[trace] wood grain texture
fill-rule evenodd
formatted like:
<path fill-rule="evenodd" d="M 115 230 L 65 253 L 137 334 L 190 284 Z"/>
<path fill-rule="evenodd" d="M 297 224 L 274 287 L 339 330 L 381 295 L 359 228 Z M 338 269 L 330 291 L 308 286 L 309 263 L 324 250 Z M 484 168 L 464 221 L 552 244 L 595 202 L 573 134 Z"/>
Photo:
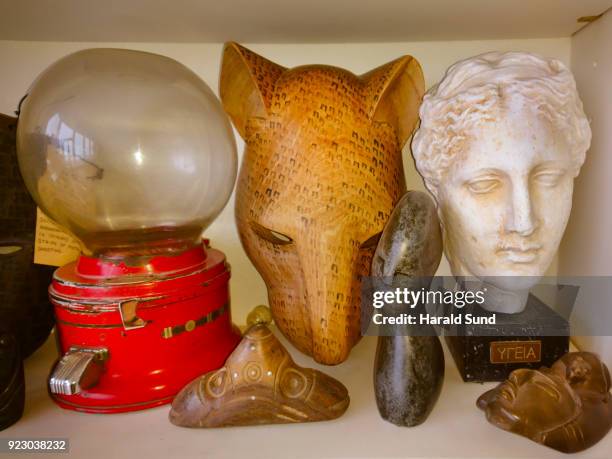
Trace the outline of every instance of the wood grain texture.
<path fill-rule="evenodd" d="M 173 401 L 170 419 L 173 424 L 184 427 L 220 427 L 288 423 L 297 423 L 336 419 L 345 412 L 349 404 L 348 391 L 339 381 L 317 370 L 297 366 L 287 351 L 265 324 L 257 324 L 249 328 L 241 342 L 222 368 L 203 375 L 186 386 Z"/>
<path fill-rule="evenodd" d="M 359 76 L 337 67 L 312 65 L 286 69 L 234 43 L 225 46 L 220 81 L 220 92 L 224 107 L 247 145 L 237 185 L 236 216 L 240 238 L 247 253 L 266 283 L 273 316 L 278 327 L 298 349 L 324 364 L 338 364 L 345 360 L 360 336 L 360 277 L 368 274 L 376 242 L 393 208 L 405 190 L 401 150 L 413 130 L 424 89 L 423 75 L 415 58 L 405 56 Z"/>

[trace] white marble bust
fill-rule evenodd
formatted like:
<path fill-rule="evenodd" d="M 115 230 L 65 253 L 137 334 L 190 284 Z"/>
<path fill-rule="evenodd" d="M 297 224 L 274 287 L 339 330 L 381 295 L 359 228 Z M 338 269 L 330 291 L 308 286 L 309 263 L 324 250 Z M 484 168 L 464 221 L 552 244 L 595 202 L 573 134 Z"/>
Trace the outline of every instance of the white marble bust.
<path fill-rule="evenodd" d="M 516 313 L 524 309 L 528 291 L 548 269 L 556 253 L 570 215 L 574 179 L 578 174 L 590 144 L 591 132 L 571 73 L 562 62 L 527 53 L 512 52 L 508 53 L 492 52 L 461 61 L 450 67 L 442 80 L 426 93 L 420 111 L 421 124 L 414 136 L 412 148 L 417 168 L 437 203 L 444 237 L 445 253 L 455 277 L 478 278 L 487 285 L 487 309 L 497 312 Z"/>

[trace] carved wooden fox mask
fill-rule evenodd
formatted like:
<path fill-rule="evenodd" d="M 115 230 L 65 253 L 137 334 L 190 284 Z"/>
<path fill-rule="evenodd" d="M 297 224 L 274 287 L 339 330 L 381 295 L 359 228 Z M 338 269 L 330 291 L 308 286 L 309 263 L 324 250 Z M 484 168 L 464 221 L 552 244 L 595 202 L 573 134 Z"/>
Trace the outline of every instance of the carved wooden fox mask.
<path fill-rule="evenodd" d="M 414 58 L 405 56 L 359 76 L 337 67 L 312 65 L 286 69 L 234 43 L 228 43 L 224 49 L 220 83 L 220 94 L 225 108 L 246 144 L 246 148 L 237 185 L 236 206 L 237 225 L 244 248 L 266 283 L 273 316 L 279 328 L 298 349 L 324 364 L 338 364 L 345 360 L 360 336 L 360 277 L 367 275 L 378 237 L 405 188 L 401 149 L 410 136 L 418 118 L 418 108 L 424 92 L 422 69 Z"/>

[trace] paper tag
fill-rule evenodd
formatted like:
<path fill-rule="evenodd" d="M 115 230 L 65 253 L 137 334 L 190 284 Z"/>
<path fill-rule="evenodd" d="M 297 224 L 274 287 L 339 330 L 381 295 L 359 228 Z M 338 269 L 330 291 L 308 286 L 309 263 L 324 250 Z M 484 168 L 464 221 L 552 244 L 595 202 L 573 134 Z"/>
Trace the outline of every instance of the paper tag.
<path fill-rule="evenodd" d="M 69 234 L 49 218 L 39 209 L 37 209 L 37 215 L 34 254 L 34 263 L 38 264 L 54 266 L 62 266 L 77 259 L 81 251 L 80 242 Z"/>

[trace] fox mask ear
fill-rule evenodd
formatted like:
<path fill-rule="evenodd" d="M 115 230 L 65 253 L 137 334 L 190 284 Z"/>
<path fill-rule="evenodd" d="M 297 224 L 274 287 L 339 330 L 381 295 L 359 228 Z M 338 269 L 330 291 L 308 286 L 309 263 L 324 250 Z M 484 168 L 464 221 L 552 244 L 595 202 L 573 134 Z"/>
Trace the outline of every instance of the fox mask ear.
<path fill-rule="evenodd" d="M 254 117 L 265 117 L 270 106 L 274 85 L 276 81 L 285 70 L 285 68 L 274 63 L 232 41 L 224 45 L 220 78 L 220 96 L 225 110 L 229 115 L 240 135 L 244 138 L 247 119 Z"/>
<path fill-rule="evenodd" d="M 286 69 L 235 43 L 229 42 L 224 46 L 220 79 L 220 94 L 223 105 L 241 136 L 244 138 L 247 119 L 254 117 L 265 117 L 272 102 L 272 95 L 275 83 Z M 410 56 L 404 56 L 362 75 L 365 82 L 366 100 L 368 104 L 368 117 L 375 122 L 387 122 L 396 129 L 400 145 L 403 146 L 410 136 L 418 119 L 418 109 L 425 90 L 423 74 L 420 66 L 416 60 Z"/>
<path fill-rule="evenodd" d="M 368 115 L 373 122 L 386 122 L 395 128 L 400 146 L 403 147 L 415 128 L 418 118 L 420 104 L 425 91 L 425 84 L 422 70 L 417 60 L 410 56 L 406 55 L 379 67 L 361 76 L 366 85 L 366 98 L 368 105 Z"/>

